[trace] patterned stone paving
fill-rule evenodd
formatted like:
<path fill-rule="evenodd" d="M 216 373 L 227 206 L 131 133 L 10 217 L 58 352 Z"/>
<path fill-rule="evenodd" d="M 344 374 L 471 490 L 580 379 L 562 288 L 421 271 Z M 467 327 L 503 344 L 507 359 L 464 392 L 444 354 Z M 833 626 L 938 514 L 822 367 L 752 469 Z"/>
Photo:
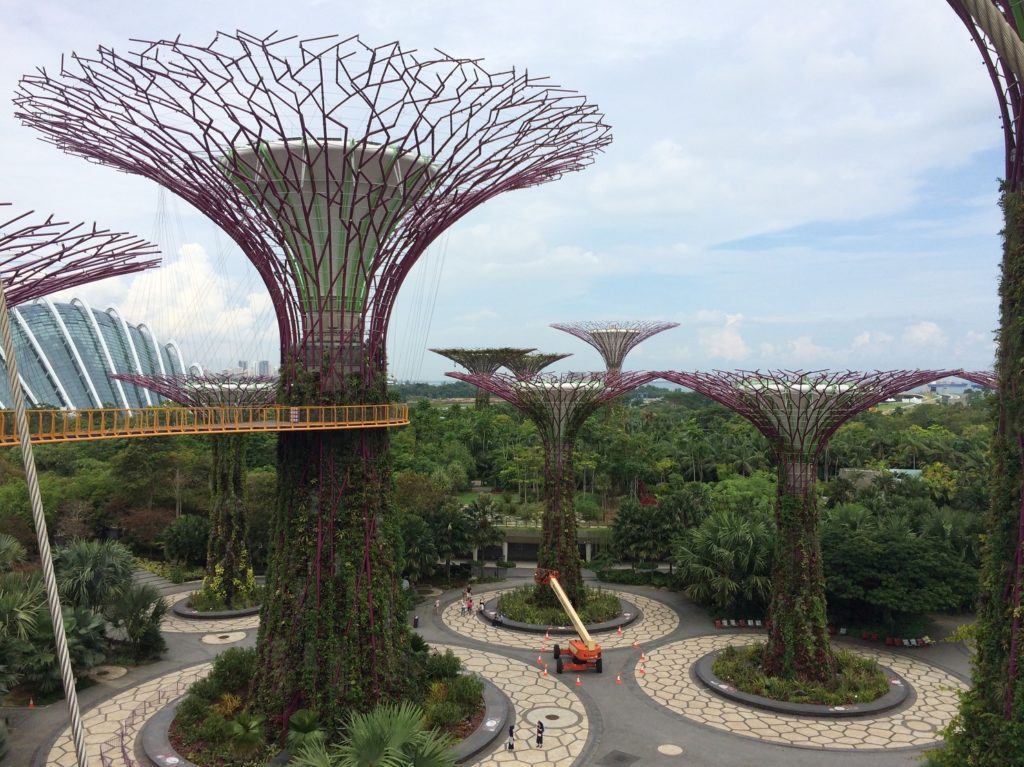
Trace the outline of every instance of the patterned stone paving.
<path fill-rule="evenodd" d="M 666 605 L 643 596 L 631 593 L 613 592 L 623 599 L 637 606 L 643 615 L 640 619 L 625 627 L 621 636 L 613 631 L 595 635 L 603 650 L 630 647 L 636 642 L 642 644 L 655 641 L 670 634 L 677 628 L 679 621 L 677 613 Z M 459 599 L 447 605 L 442 605 L 442 620 L 449 628 L 462 635 L 492 645 L 522 649 L 537 649 L 543 644 L 550 646 L 556 643 L 567 644 L 570 637 L 551 635 L 549 642 L 543 642 L 543 635 L 510 630 L 506 628 L 492 626 L 489 621 L 481 620 L 477 615 L 461 614 Z M 489 602 L 508 589 L 480 593 Z"/>
<path fill-rule="evenodd" d="M 82 716 L 90 765 L 122 765 L 127 763 L 121 752 L 121 732 L 123 726 L 125 734 L 124 740 L 131 754 L 134 742 L 146 720 L 165 704 L 181 693 L 192 682 L 208 673 L 211 665 L 207 663 L 187 668 L 158 678 L 128 690 L 101 703 Z M 77 759 L 69 727 L 58 738 L 48 754 L 46 763 L 48 767 L 76 767 Z"/>
<path fill-rule="evenodd" d="M 882 650 L 847 647 L 856 654 L 874 658 L 910 682 L 916 694 L 916 700 L 908 707 L 872 717 L 833 719 L 788 716 L 741 706 L 718 696 L 690 677 L 690 669 L 697 659 L 709 652 L 731 644 L 741 645 L 763 640 L 763 635 L 730 635 L 703 636 L 672 643 L 650 653 L 641 675 L 639 662 L 634 672 L 640 688 L 655 701 L 685 718 L 738 735 L 786 745 L 837 750 L 887 749 L 929 746 L 940 740 L 937 731 L 948 723 L 957 711 L 957 692 L 966 688 L 966 684 L 953 675 L 916 659 Z"/>
<path fill-rule="evenodd" d="M 473 767 L 532 765 L 550 765 L 554 767 L 570 767 L 582 752 L 589 734 L 589 724 L 583 704 L 573 689 L 525 663 L 491 653 L 451 646 L 435 645 L 438 650 L 450 649 L 460 657 L 467 669 L 488 679 L 500 688 L 512 702 L 517 720 L 516 751 L 504 751 L 505 736 L 500 737 L 501 749 L 472 763 Z M 124 726 L 125 742 L 130 750 L 145 721 L 192 682 L 208 673 L 211 664 L 202 664 L 169 674 L 126 691 L 102 703 L 83 717 L 89 755 L 95 764 L 122 764 L 120 731 Z M 47 766 L 74 767 L 77 763 L 69 728 L 58 737 L 47 758 Z M 533 739 L 533 711 L 558 718 L 549 721 L 542 747 L 535 747 Z"/>
<path fill-rule="evenodd" d="M 183 633 L 218 634 L 250 630 L 258 627 L 260 615 L 256 614 L 243 617 L 220 620 L 200 619 L 191 620 L 180 617 L 169 609 L 161 624 L 161 631 L 172 633 Z M 196 592 L 188 592 L 167 597 L 168 607 L 189 597 Z"/>
<path fill-rule="evenodd" d="M 555 767 L 570 767 L 582 753 L 589 734 L 589 723 L 583 703 L 573 689 L 559 681 L 551 671 L 547 677 L 543 676 L 543 669 L 493 653 L 445 645 L 431 645 L 442 651 L 449 648 L 462 659 L 465 668 L 491 681 L 504 692 L 512 702 L 516 724 L 515 752 L 504 750 L 508 732 L 500 740 L 500 749 L 472 763 L 473 767 L 540 765 Z M 546 728 L 542 747 L 534 745 L 535 721 L 541 717 L 545 718 Z"/>

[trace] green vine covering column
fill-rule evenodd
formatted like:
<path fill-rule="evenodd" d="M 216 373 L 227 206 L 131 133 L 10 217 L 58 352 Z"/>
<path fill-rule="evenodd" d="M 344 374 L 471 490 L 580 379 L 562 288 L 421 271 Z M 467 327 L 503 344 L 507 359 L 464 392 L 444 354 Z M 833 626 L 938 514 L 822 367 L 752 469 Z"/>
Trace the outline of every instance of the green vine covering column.
<path fill-rule="evenodd" d="M 278 445 L 278 497 L 272 524 L 267 589 L 257 643 L 258 669 L 252 687 L 257 707 L 282 723 L 298 708 L 316 708 L 327 728 L 339 728 L 351 710 L 367 710 L 379 701 L 400 699 L 410 693 L 410 641 L 397 583 L 397 528 L 392 500 L 388 432 L 384 429 L 281 433 Z M 386 403 L 383 377 L 378 384 L 359 392 L 333 395 L 337 402 Z M 290 402 L 308 404 L 312 394 L 304 387 L 295 387 L 285 396 Z"/>
<path fill-rule="evenodd" d="M 256 587 L 247 545 L 246 512 L 243 497 L 243 482 L 246 438 L 244 434 L 211 435 L 212 466 L 211 471 L 211 483 L 212 501 L 210 515 L 210 534 L 207 552 L 207 572 L 203 585 L 203 592 L 222 601 L 230 609 L 251 599 Z"/>
<path fill-rule="evenodd" d="M 976 629 L 976 644 L 972 688 L 962 697 L 960 714 L 947 731 L 947 747 L 938 758 L 943 765 L 971 765 L 1001 767 L 1024 764 L 1024 681 L 1021 630 L 1024 612 L 1021 600 L 1024 529 L 1024 389 L 1024 192 L 1004 190 L 1001 200 L 1004 217 L 1004 248 L 1000 288 L 1001 299 L 997 357 L 998 394 L 992 452 L 993 467 L 990 508 L 984 545 Z"/>
<path fill-rule="evenodd" d="M 828 635 L 823 569 L 817 520 L 816 465 L 802 456 L 783 453 L 779 460 L 776 517 L 777 540 L 772 569 L 772 595 L 768 609 L 768 639 L 765 656 L 765 672 L 772 676 L 813 680 L 827 680 L 835 674 L 835 661 Z"/>
<path fill-rule="evenodd" d="M 559 571 L 559 581 L 570 601 L 579 609 L 585 601 L 577 536 L 577 528 L 575 508 L 575 475 L 572 458 L 573 445 L 561 443 L 549 448 L 546 455 L 544 478 L 545 505 L 542 524 L 542 539 L 538 555 L 538 568 Z M 542 603 L 556 604 L 556 599 L 550 586 L 541 584 L 537 588 L 537 597 Z"/>

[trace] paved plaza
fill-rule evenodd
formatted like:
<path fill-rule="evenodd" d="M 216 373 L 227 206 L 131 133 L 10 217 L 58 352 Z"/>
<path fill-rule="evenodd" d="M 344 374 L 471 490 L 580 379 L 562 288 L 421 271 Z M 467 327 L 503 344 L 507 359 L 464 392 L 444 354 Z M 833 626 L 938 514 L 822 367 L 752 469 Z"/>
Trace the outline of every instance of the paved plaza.
<path fill-rule="evenodd" d="M 706 614 L 678 593 L 642 587 L 614 587 L 621 597 L 640 609 L 642 617 L 622 630 L 596 635 L 604 651 L 604 674 L 555 674 L 551 645 L 569 639 L 522 633 L 491 625 L 476 615 L 461 615 L 457 590 L 438 595 L 443 608 L 435 615 L 432 595 L 417 608 L 421 634 L 438 650 L 450 649 L 462 659 L 467 669 L 493 682 L 508 698 L 516 731 L 516 750 L 507 752 L 505 734 L 468 764 L 480 766 L 547 765 L 554 767 L 653 765 L 706 765 L 712 767 L 755 765 L 884 767 L 916 764 L 924 750 L 937 744 L 937 732 L 956 711 L 956 691 L 964 688 L 969 658 L 961 645 L 939 644 L 928 648 L 891 651 L 857 642 L 847 643 L 854 652 L 875 657 L 909 681 L 915 690 L 906 703 L 882 715 L 838 720 L 788 716 L 745 708 L 711 693 L 692 677 L 690 669 L 695 659 L 726 644 L 756 641 L 763 633 L 716 632 Z M 250 646 L 255 642 L 257 618 L 191 621 L 169 614 L 163 626 L 170 649 L 166 660 L 122 674 L 111 670 L 82 695 L 90 752 L 97 765 L 149 765 L 135 746 L 135 735 L 147 719 L 209 669 L 209 660 L 226 645 Z M 26 757 L 10 764 L 70 766 L 76 764 L 62 702 L 15 716 L 11 756 Z M 540 748 L 533 743 L 537 720 L 545 723 L 545 740 Z M 480 587 L 474 598 L 491 599 L 508 585 L 488 591 Z M 183 599 L 190 593 L 179 588 L 167 601 Z"/>

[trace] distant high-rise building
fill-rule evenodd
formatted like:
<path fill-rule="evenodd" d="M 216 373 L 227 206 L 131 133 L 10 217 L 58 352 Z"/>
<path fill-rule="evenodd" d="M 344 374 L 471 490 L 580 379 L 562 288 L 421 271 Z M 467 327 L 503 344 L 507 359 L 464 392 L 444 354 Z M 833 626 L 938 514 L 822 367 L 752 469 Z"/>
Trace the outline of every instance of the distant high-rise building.
<path fill-rule="evenodd" d="M 249 365 L 248 361 L 244 360 L 238 360 L 238 367 L 240 371 L 245 372 L 248 370 L 248 365 Z"/>
<path fill-rule="evenodd" d="M 266 360 L 260 360 L 257 364 L 257 375 L 262 376 L 269 376 L 271 373 L 270 361 Z"/>

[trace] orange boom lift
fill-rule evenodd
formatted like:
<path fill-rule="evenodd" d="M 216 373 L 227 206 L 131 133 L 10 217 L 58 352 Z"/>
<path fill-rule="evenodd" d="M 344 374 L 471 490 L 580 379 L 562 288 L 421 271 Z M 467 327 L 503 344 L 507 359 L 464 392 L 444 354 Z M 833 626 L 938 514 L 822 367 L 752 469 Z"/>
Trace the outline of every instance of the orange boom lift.
<path fill-rule="evenodd" d="M 563 656 L 559 644 L 553 646 L 553 656 L 556 661 L 556 673 L 561 674 L 564 670 L 577 671 L 584 671 L 592 669 L 597 673 L 602 673 L 602 649 L 591 636 L 574 609 L 558 580 L 558 571 L 539 568 L 534 573 L 535 582 L 541 585 L 550 585 L 563 608 L 568 615 L 579 637 L 578 639 L 570 639 L 568 650 L 571 657 Z"/>

